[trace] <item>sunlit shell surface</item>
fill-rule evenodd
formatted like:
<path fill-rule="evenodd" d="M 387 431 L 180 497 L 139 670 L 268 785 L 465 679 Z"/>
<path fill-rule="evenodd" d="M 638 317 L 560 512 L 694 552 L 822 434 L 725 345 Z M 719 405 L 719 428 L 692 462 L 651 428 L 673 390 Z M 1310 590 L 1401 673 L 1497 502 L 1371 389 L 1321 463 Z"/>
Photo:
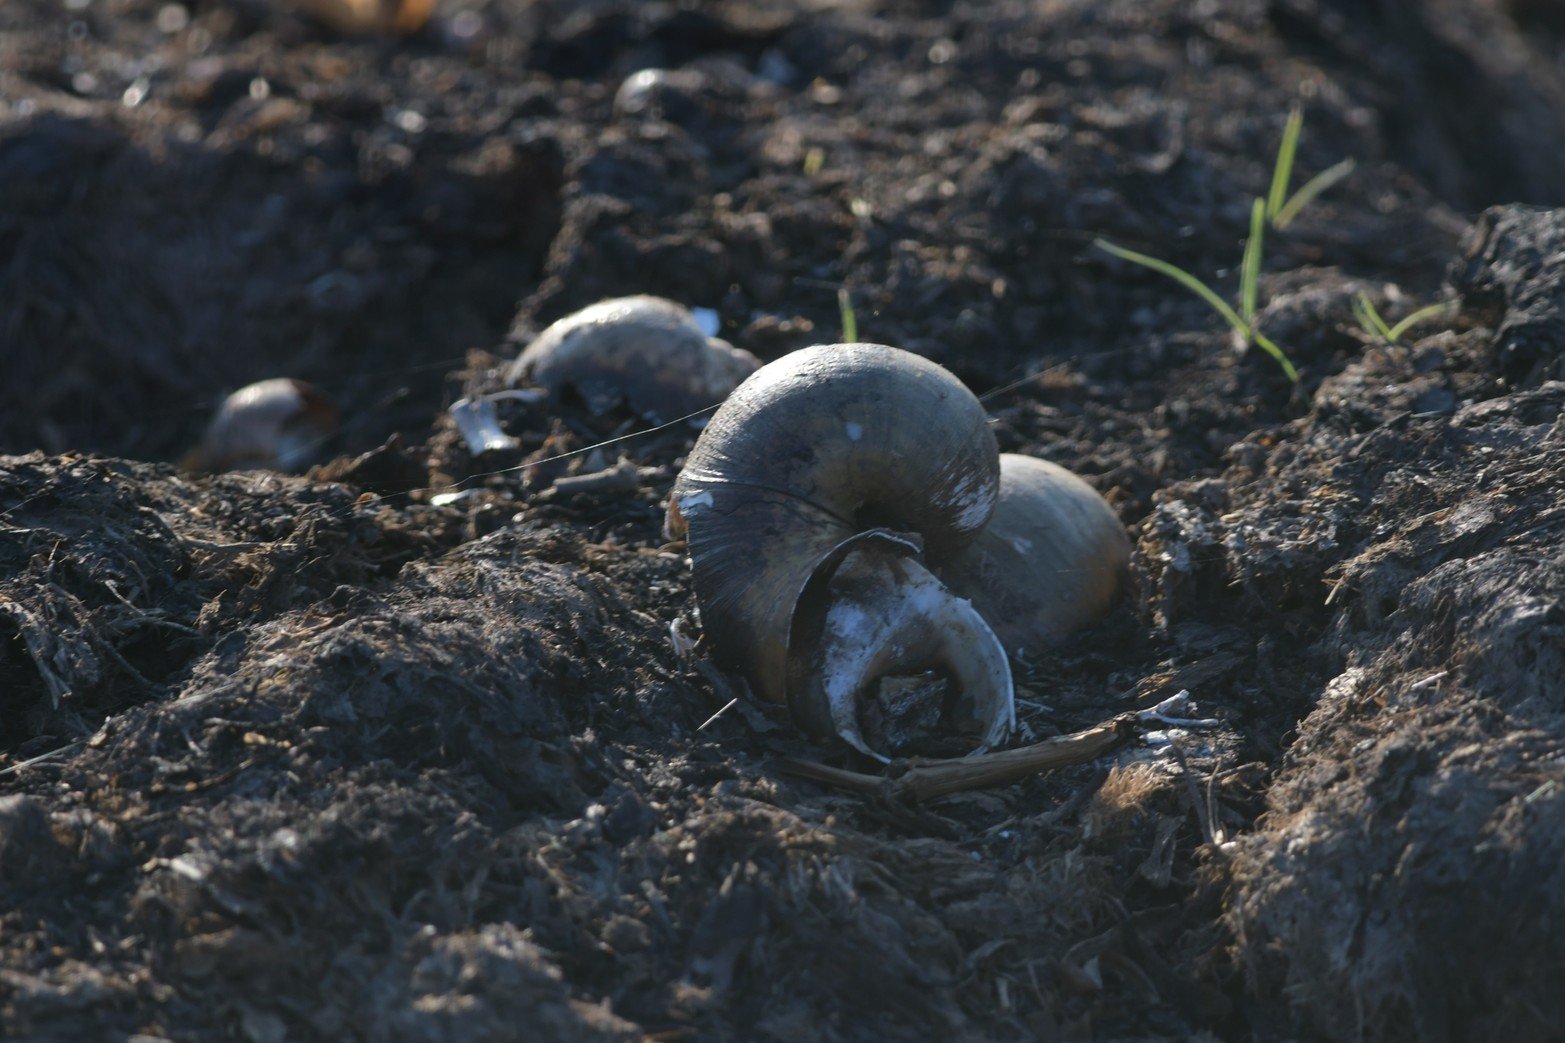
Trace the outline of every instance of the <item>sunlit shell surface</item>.
<path fill-rule="evenodd" d="M 337 429 L 337 414 L 316 387 L 292 378 L 275 378 L 251 384 L 232 393 L 221 406 L 195 449 L 182 461 L 186 469 L 196 471 L 215 471 L 258 469 L 290 471 L 302 469 L 317 456 L 322 445 Z"/>
<path fill-rule="evenodd" d="M 508 384 L 537 383 L 557 396 L 572 390 L 594 413 L 605 413 L 623 402 L 638 414 L 659 422 L 673 421 L 721 403 L 760 363 L 753 355 L 705 334 L 689 310 L 674 302 L 651 296 L 635 296 L 601 301 L 554 323 L 537 336 L 513 363 L 507 373 Z"/>
<path fill-rule="evenodd" d="M 971 600 L 1012 654 L 1048 647 L 1073 631 L 1097 621 L 1110 608 L 1124 581 L 1131 545 L 1123 526 L 1104 498 L 1079 477 L 1054 463 L 1014 454 L 1000 456 L 1000 496 L 994 515 L 980 536 L 954 556 L 937 562 L 935 571 L 953 591 Z"/>

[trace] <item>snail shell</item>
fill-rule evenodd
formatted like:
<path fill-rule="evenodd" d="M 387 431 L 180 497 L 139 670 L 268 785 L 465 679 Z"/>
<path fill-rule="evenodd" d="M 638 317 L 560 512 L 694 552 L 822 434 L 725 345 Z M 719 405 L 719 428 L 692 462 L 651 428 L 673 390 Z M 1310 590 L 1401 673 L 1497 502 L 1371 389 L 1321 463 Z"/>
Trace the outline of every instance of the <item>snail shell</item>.
<path fill-rule="evenodd" d="M 543 386 L 556 396 L 569 387 L 578 393 L 594 413 L 604 414 L 623 401 L 641 415 L 658 422 L 676 419 L 718 404 L 761 363 L 753 355 L 705 334 L 689 310 L 674 302 L 649 295 L 603 300 L 553 323 L 535 338 L 507 370 L 506 381 L 513 386 L 528 380 Z"/>
<path fill-rule="evenodd" d="M 275 378 L 251 384 L 232 393 L 217 411 L 197 446 L 180 462 L 184 470 L 211 472 L 248 469 L 299 470 L 316 456 L 322 443 L 337 430 L 338 415 L 319 390 L 306 382 L 288 378 Z"/>
<path fill-rule="evenodd" d="M 939 566 L 937 574 L 955 592 L 969 599 L 1010 651 L 1045 647 L 1106 614 L 1121 588 L 1128 565 L 1131 542 L 1113 509 L 1089 484 L 1061 466 L 1024 455 L 1000 455 L 1000 495 L 993 517 L 978 538 Z"/>
<path fill-rule="evenodd" d="M 700 111 L 700 93 L 707 87 L 707 77 L 695 70 L 672 70 L 657 68 L 649 68 L 635 72 L 625 79 L 616 92 L 613 103 L 613 110 L 617 116 L 635 116 L 645 114 L 676 117 L 672 122 L 682 122 Z"/>
<path fill-rule="evenodd" d="M 998 451 L 982 405 L 955 377 L 934 363 L 888 346 L 857 344 L 810 347 L 761 368 L 733 393 L 700 436 L 670 495 L 669 534 L 687 533 L 695 594 L 716 655 L 743 673 L 761 699 L 786 704 L 806 730 L 836 733 L 860 750 L 885 760 L 861 735 L 854 705 L 865 685 L 878 676 L 934 667 L 951 676 L 983 743 L 997 742 L 1015 721 L 1011 680 L 1003 647 L 968 603 L 950 593 L 918 562 L 924 551 L 936 558 L 953 554 L 980 534 L 995 508 L 999 487 Z"/>

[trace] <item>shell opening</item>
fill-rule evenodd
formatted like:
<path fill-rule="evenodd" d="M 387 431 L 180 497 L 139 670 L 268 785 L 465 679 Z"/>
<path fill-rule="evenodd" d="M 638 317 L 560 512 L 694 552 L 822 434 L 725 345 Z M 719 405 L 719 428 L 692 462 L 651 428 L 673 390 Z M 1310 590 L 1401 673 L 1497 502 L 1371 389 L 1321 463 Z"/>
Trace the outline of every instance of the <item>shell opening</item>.
<path fill-rule="evenodd" d="M 969 602 L 951 593 L 902 547 L 890 541 L 858 543 L 844 553 L 837 567 L 804 598 L 795 624 L 798 640 L 790 663 L 791 697 L 795 714 L 881 762 L 957 738 L 982 750 L 1002 740 L 1014 725 L 1014 697 L 1008 660 L 1000 642 Z"/>

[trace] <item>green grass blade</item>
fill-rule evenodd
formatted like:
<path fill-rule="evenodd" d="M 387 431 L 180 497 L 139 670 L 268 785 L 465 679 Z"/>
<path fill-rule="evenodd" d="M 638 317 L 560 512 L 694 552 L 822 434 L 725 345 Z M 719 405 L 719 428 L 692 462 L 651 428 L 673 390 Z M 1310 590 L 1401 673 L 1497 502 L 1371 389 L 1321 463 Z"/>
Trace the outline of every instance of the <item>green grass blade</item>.
<path fill-rule="evenodd" d="M 1354 299 L 1353 310 L 1361 326 L 1372 336 L 1378 336 L 1389 342 L 1395 342 L 1397 338 L 1394 332 L 1386 323 L 1366 293 L 1360 292 Z"/>
<path fill-rule="evenodd" d="M 1266 217 L 1274 222 L 1285 203 L 1303 121 L 1302 109 L 1294 108 L 1288 118 L 1275 162 L 1272 180 L 1266 203 Z"/>
<path fill-rule="evenodd" d="M 1124 260 L 1149 268 L 1175 280 L 1200 297 L 1222 316 L 1232 327 L 1248 338 L 1251 328 L 1215 291 L 1193 275 L 1165 261 L 1121 247 L 1100 238 L 1094 241 L 1094 246 Z"/>
<path fill-rule="evenodd" d="M 1398 341 L 1411 328 L 1427 320 L 1447 312 L 1455 312 L 1455 302 L 1440 302 L 1419 309 L 1405 317 L 1387 331 L 1387 336 L 1394 341 Z"/>
<path fill-rule="evenodd" d="M 1249 237 L 1246 242 L 1242 261 L 1240 279 L 1240 316 L 1248 324 L 1254 324 L 1258 299 L 1258 285 L 1261 263 L 1261 252 L 1264 230 L 1266 206 L 1263 200 L 1257 198 L 1253 202 Z"/>
<path fill-rule="evenodd" d="M 844 343 L 858 343 L 858 331 L 855 312 L 853 308 L 849 291 L 845 286 L 838 289 L 838 298 L 843 340 Z"/>
<path fill-rule="evenodd" d="M 1351 309 L 1355 320 L 1360 328 L 1365 334 L 1373 337 L 1377 334 L 1373 322 L 1365 312 L 1362 301 L 1358 297 L 1354 297 L 1351 302 Z"/>
<path fill-rule="evenodd" d="M 1286 228 L 1310 202 L 1337 183 L 1351 174 L 1356 165 L 1352 158 L 1347 158 L 1318 174 L 1303 185 L 1280 209 L 1273 221 L 1274 227 L 1281 229 Z"/>
<path fill-rule="evenodd" d="M 1281 349 L 1268 338 L 1256 331 L 1208 286 L 1193 275 L 1165 261 L 1118 246 L 1098 237 L 1094 242 L 1094 246 L 1116 257 L 1148 268 L 1175 280 L 1205 301 L 1244 338 L 1257 344 L 1277 362 L 1291 382 L 1298 383 L 1298 372 Z"/>
<path fill-rule="evenodd" d="M 1282 369 L 1291 383 L 1298 384 L 1300 377 L 1298 371 L 1291 362 L 1284 351 L 1262 333 L 1252 330 L 1251 335 L 1255 343 L 1274 359 Z"/>

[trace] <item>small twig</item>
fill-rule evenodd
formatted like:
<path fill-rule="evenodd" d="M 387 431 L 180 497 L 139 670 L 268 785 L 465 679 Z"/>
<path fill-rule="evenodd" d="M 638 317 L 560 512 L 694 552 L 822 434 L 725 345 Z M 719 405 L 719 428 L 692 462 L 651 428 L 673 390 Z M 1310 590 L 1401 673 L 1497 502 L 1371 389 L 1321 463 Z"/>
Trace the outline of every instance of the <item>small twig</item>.
<path fill-rule="evenodd" d="M 551 487 L 556 494 L 614 495 L 633 492 L 641 486 L 639 472 L 636 465 L 622 458 L 615 466 L 585 475 L 557 478 Z"/>
<path fill-rule="evenodd" d="M 0 770 L 0 776 L 9 775 L 28 767 L 72 751 L 84 744 L 84 740 L 79 740 L 65 746 L 36 756 Z"/>
<path fill-rule="evenodd" d="M 1208 777 L 1205 796 L 1208 819 L 1211 825 L 1214 843 L 1219 846 L 1226 842 L 1227 834 L 1220 821 L 1220 811 L 1217 803 L 1216 788 L 1217 782 L 1222 772 L 1222 759 L 1218 756 Z"/>
<path fill-rule="evenodd" d="M 893 770 L 902 769 L 896 775 L 868 775 L 793 757 L 782 762 L 784 769 L 796 775 L 867 795 L 880 795 L 917 802 L 955 793 L 1012 783 L 1049 770 L 1086 763 L 1128 742 L 1135 732 L 1135 716 L 1124 715 L 1082 731 L 1052 738 L 1026 747 L 963 758 L 939 759 L 914 758 L 893 766 Z"/>
<path fill-rule="evenodd" d="M 286 547 L 295 546 L 292 542 L 287 540 L 271 541 L 248 541 L 225 543 L 218 543 L 190 538 L 182 538 L 179 543 L 182 547 L 197 551 L 218 554 L 229 554 L 265 548 Z"/>
<path fill-rule="evenodd" d="M 1199 788 L 1196 783 L 1196 777 L 1188 762 L 1178 741 L 1171 742 L 1169 749 L 1180 768 L 1180 779 L 1190 800 L 1205 839 L 1210 844 L 1216 844 L 1217 840 L 1213 822 L 1210 818 Z"/>
<path fill-rule="evenodd" d="M 1214 718 L 1191 718 L 1184 715 L 1193 712 L 1194 705 L 1187 690 L 1181 690 L 1173 696 L 1166 698 L 1154 706 L 1136 713 L 1137 720 L 1144 724 L 1159 724 L 1170 727 L 1192 730 L 1207 730 L 1221 727 L 1221 722 Z"/>
<path fill-rule="evenodd" d="M 696 730 L 698 733 L 716 721 L 729 710 L 738 704 L 739 700 L 738 697 L 734 697 L 725 704 L 702 723 Z"/>

